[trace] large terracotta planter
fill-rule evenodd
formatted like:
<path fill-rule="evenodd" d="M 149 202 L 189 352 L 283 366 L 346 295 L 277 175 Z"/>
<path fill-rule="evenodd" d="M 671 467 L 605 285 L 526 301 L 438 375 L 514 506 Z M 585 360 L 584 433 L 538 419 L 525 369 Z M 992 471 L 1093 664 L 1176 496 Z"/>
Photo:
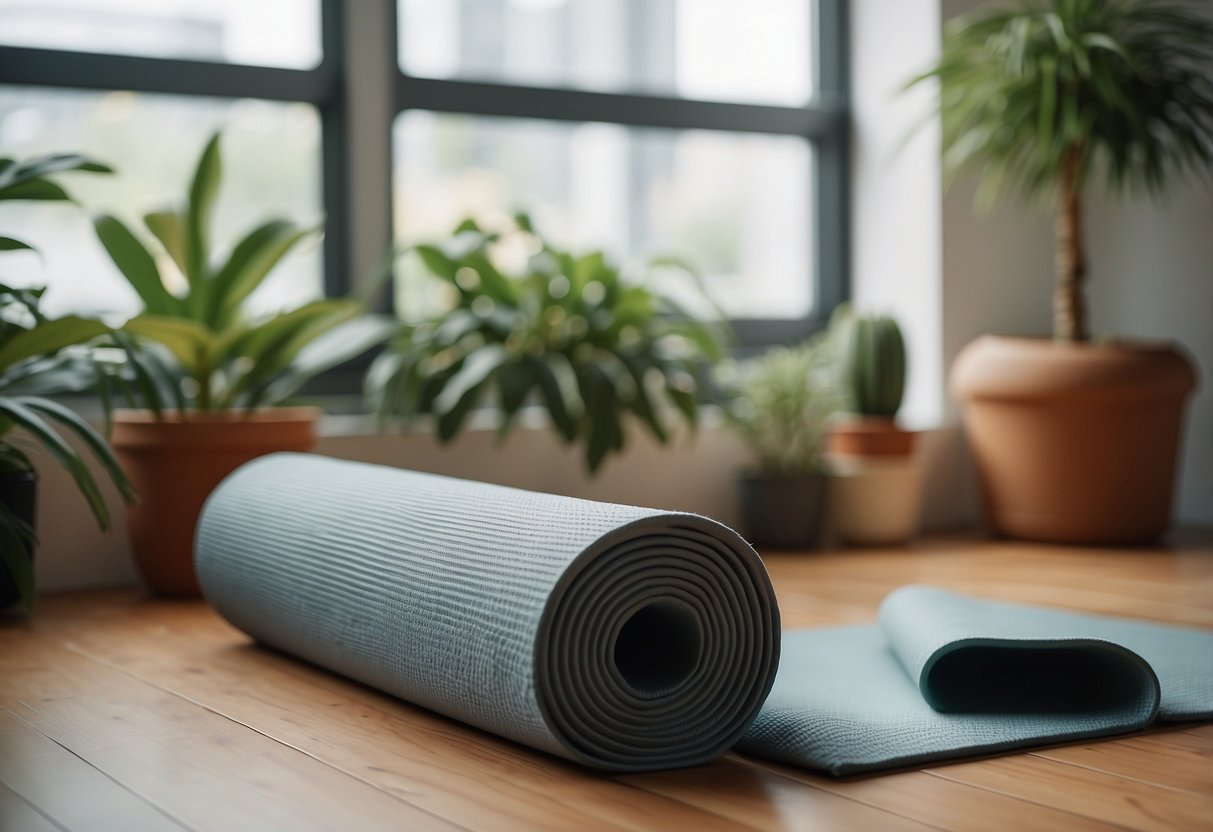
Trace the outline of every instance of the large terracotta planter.
<path fill-rule="evenodd" d="M 977 464 L 988 521 L 998 534 L 1032 540 L 1094 544 L 1150 543 L 1158 539 L 1169 523 L 1184 407 L 1197 379 L 1191 363 L 1173 347 L 1131 344 L 1065 344 L 1044 340 L 984 336 L 966 347 L 955 362 L 950 383 L 964 405 L 965 428 Z"/>
<path fill-rule="evenodd" d="M 308 451 L 315 445 L 315 423 L 321 412 L 315 408 L 281 408 L 247 414 L 242 411 L 186 414 L 184 421 L 178 414 L 166 413 L 159 422 L 148 411 L 115 411 L 112 445 L 140 497 L 140 503 L 128 510 L 128 525 L 132 550 L 139 570 L 150 589 L 161 595 L 198 597 L 200 592 L 193 564 L 193 539 L 200 511 L 207 497 L 223 478 L 245 462 L 275 451 Z"/>

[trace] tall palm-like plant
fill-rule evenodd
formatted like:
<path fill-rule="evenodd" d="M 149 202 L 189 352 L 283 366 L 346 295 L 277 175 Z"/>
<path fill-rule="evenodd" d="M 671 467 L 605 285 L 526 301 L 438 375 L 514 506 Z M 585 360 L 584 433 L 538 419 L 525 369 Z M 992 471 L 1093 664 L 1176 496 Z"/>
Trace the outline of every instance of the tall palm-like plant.
<path fill-rule="evenodd" d="M 1056 196 L 1057 282 L 1054 301 L 1056 338 L 1067 342 L 1089 339 L 1084 291 L 1087 266 L 1082 227 L 1082 187 L 1094 173 L 1102 173 L 1113 190 L 1137 183 L 1158 194 L 1176 174 L 1203 169 L 1213 160 L 1213 22 L 1183 4 L 1158 0 L 1025 0 L 1011 7 L 959 17 L 947 24 L 940 61 L 910 84 L 939 79 L 945 165 L 952 171 L 980 169 L 979 199 L 987 202 L 1009 185 L 1033 196 Z"/>

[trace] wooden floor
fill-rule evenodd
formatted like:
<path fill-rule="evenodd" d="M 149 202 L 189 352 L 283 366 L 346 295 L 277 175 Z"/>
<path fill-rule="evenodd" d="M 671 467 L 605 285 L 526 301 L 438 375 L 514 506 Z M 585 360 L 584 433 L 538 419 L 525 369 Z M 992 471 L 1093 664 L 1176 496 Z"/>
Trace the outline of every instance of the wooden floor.
<path fill-rule="evenodd" d="M 1213 725 L 1174 727 L 1145 734 L 846 781 L 729 754 L 709 766 L 659 774 L 607 777 L 520 747 L 255 646 L 199 603 L 152 601 L 132 591 L 47 596 L 32 618 L 0 621 L 0 830 L 197 830 L 644 829 L 709 830 L 739 828 L 778 829 L 1213 829 Z M 952 538 L 921 541 L 908 549 L 768 556 L 786 628 L 871 621 L 882 597 L 898 584 L 925 582 L 978 594 L 1213 628 L 1213 537 L 1145 552 L 1071 549 Z"/>

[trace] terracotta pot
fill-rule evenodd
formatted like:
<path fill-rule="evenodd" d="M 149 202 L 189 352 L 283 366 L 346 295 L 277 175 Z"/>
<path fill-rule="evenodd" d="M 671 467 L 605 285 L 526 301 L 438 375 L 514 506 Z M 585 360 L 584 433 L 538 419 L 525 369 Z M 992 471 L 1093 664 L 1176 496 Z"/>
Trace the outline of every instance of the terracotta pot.
<path fill-rule="evenodd" d="M 741 497 L 743 526 L 746 538 L 756 547 L 778 549 L 815 549 L 819 547 L 824 526 L 825 508 L 828 492 L 828 478 L 822 474 L 808 474 L 793 476 L 758 474 L 741 476 L 739 483 Z"/>
<path fill-rule="evenodd" d="M 147 411 L 116 410 L 111 443 L 140 497 L 140 503 L 128 511 L 128 529 L 136 563 L 147 585 L 157 594 L 188 597 L 201 596 L 193 564 L 193 539 L 202 504 L 220 481 L 239 466 L 259 456 L 278 451 L 308 451 L 315 445 L 315 423 L 321 412 L 316 408 L 279 408 L 247 414 L 242 411 L 210 413 L 188 413 L 183 421 L 178 414 L 165 414 L 159 422 Z"/>
<path fill-rule="evenodd" d="M 1165 530 L 1169 521 L 1185 403 L 1197 380 L 1191 362 L 1171 346 L 1135 344 L 1067 344 L 1044 340 L 985 336 L 966 346 L 954 364 L 950 381 L 963 403 L 965 427 L 982 482 L 985 507 L 991 527 L 1002 535 L 1032 540 L 1094 544 L 1153 543 Z"/>
<path fill-rule="evenodd" d="M 892 418 L 848 415 L 833 423 L 827 441 L 827 451 L 832 454 L 862 456 L 906 456 L 913 453 L 917 435 L 899 428 Z"/>

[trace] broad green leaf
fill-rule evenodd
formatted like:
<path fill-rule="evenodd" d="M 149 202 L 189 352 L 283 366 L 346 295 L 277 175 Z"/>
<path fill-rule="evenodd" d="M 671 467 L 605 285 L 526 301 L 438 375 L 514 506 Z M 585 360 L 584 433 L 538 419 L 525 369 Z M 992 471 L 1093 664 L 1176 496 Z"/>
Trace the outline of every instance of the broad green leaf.
<path fill-rule="evenodd" d="M 585 406 L 578 388 L 576 374 L 567 358 L 559 353 L 549 353 L 534 363 L 536 380 L 548 412 L 559 435 L 567 442 L 575 441 L 578 431 L 578 421 L 585 411 Z"/>
<path fill-rule="evenodd" d="M 54 174 L 75 171 L 98 173 L 113 173 L 110 167 L 78 154 L 68 153 L 58 153 L 30 159 L 20 163 L 13 162 L 5 166 L 0 166 L 0 189 L 18 182 L 45 177 Z"/>
<path fill-rule="evenodd" d="M 189 373 L 196 374 L 205 364 L 215 339 L 214 333 L 202 325 L 186 319 L 151 315 L 141 315 L 126 322 L 121 329 L 128 333 L 164 346 Z"/>
<path fill-rule="evenodd" d="M 121 221 L 109 215 L 100 215 L 93 220 L 97 235 L 113 261 L 142 300 L 147 313 L 154 315 L 172 315 L 180 312 L 180 301 L 165 288 L 153 257 Z"/>
<path fill-rule="evenodd" d="M 667 396 L 682 414 L 689 427 L 695 429 L 698 424 L 698 403 L 693 392 L 668 385 L 665 390 Z"/>
<path fill-rule="evenodd" d="M 466 359 L 460 369 L 447 383 L 442 391 L 434 401 L 433 412 L 440 417 L 453 410 L 465 396 L 488 380 L 492 373 L 510 358 L 503 345 L 489 344 L 474 352 Z"/>
<path fill-rule="evenodd" d="M 22 397 L 15 400 L 33 411 L 41 413 L 54 419 L 72 430 L 92 453 L 106 471 L 127 503 L 132 503 L 137 498 L 134 489 L 105 440 L 88 423 L 72 410 L 50 399 L 35 397 Z"/>
<path fill-rule="evenodd" d="M 171 211 L 150 212 L 143 217 L 146 226 L 162 245 L 184 276 L 187 268 L 184 221 L 179 214 Z"/>
<path fill-rule="evenodd" d="M 216 132 L 209 140 L 201 155 L 190 186 L 185 220 L 186 276 L 190 283 L 192 292 L 199 291 L 207 276 L 210 228 L 214 205 L 221 179 L 222 171 L 220 144 L 220 133 Z"/>
<path fill-rule="evenodd" d="M 26 250 L 37 251 L 33 246 L 22 241 L 8 237 L 0 236 L 0 251 Z"/>
<path fill-rule="evenodd" d="M 258 403 L 272 406 L 287 400 L 307 381 L 332 368 L 342 364 L 385 342 L 399 331 L 399 321 L 387 316 L 364 316 L 347 322 L 321 335 L 303 347 L 284 372 L 267 385 Z"/>
<path fill-rule="evenodd" d="M 500 399 L 501 421 L 498 430 L 498 440 L 502 440 L 508 432 L 536 382 L 533 360 L 520 361 L 512 360 L 503 364 L 496 376 L 497 385 Z"/>
<path fill-rule="evenodd" d="M 71 197 L 61 186 L 49 180 L 41 179 L 34 179 L 19 182 L 0 188 L 0 200 L 71 201 Z"/>
<path fill-rule="evenodd" d="M 476 406 L 486 385 L 480 385 L 469 389 L 452 409 L 440 415 L 436 415 L 435 424 L 437 438 L 442 443 L 449 442 L 457 435 L 468 415 Z"/>
<path fill-rule="evenodd" d="M 0 348 L 0 371 L 18 362 L 37 356 L 49 354 L 65 347 L 86 342 L 110 331 L 109 327 L 101 322 L 76 316 L 67 316 L 43 322 L 33 329 L 17 334 Z"/>
<path fill-rule="evenodd" d="M 453 283 L 458 266 L 457 262 L 445 254 L 440 248 L 429 245 L 417 245 L 414 250 L 426 268 L 434 275 Z"/>
<path fill-rule="evenodd" d="M 275 266 L 299 242 L 313 231 L 298 229 L 292 222 L 277 220 L 262 225 L 245 236 L 234 248 L 228 260 L 214 276 L 209 305 L 205 312 L 206 319 L 212 326 L 221 327 L 230 319 L 242 301 L 256 289 Z"/>
<path fill-rule="evenodd" d="M 73 478 L 102 529 L 108 528 L 109 516 L 108 509 L 92 475 L 81 458 L 66 442 L 40 415 L 14 399 L 0 397 L 0 411 L 17 425 L 28 431 Z"/>
<path fill-rule="evenodd" d="M 238 396 L 248 393 L 253 398 L 244 404 L 250 408 L 259 404 L 267 389 L 290 365 L 307 345 L 323 334 L 358 316 L 362 310 L 358 304 L 348 300 L 332 299 L 315 302 L 270 320 L 265 324 L 250 331 L 232 350 L 233 354 L 243 355 L 252 359 L 252 366 L 231 385 L 227 400 L 229 406 L 236 405 Z"/>
<path fill-rule="evenodd" d="M 259 324 L 249 327 L 238 337 L 232 341 L 221 357 L 225 359 L 236 356 L 244 356 L 259 362 L 314 321 L 331 316 L 340 316 L 345 320 L 354 317 L 362 309 L 355 302 L 344 299 L 325 299 L 311 302 L 294 310 L 279 314 Z"/>

